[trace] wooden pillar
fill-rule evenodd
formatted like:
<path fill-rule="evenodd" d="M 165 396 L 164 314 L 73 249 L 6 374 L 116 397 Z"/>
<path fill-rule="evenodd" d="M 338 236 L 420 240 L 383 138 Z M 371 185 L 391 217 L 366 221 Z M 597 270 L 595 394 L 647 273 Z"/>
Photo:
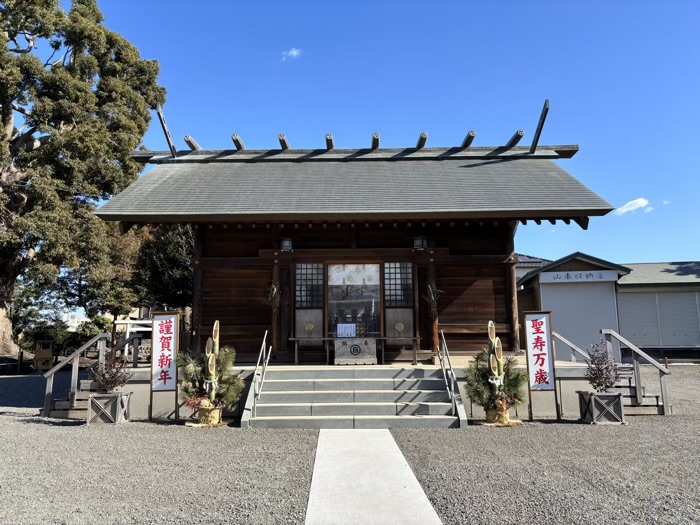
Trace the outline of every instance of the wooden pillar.
<path fill-rule="evenodd" d="M 202 231 L 197 225 L 193 225 L 194 240 L 193 255 L 193 286 L 192 319 L 192 351 L 196 354 L 201 353 L 201 339 L 203 299 L 203 273 L 200 264 L 200 259 L 203 255 L 202 250 Z"/>
<path fill-rule="evenodd" d="M 506 288 L 511 297 L 508 301 L 507 307 L 510 319 L 510 335 L 511 351 L 516 351 L 520 349 L 520 335 L 519 324 L 518 305 L 517 288 L 516 265 L 515 263 L 509 265 L 506 271 Z M 510 258 L 515 261 L 516 257 L 513 253 Z"/>
<path fill-rule="evenodd" d="M 272 346 L 274 352 L 279 352 L 280 344 L 280 305 L 281 299 L 279 262 L 276 258 L 273 263 L 272 274 L 272 286 L 270 294 L 270 301 L 272 321 L 272 325 L 271 329 L 272 333 Z"/>
<path fill-rule="evenodd" d="M 507 308 L 510 319 L 510 334 L 511 352 L 520 350 L 520 338 L 519 321 L 516 266 L 517 262 L 517 255 L 515 254 L 514 241 L 515 236 L 519 223 L 518 221 L 511 221 L 508 225 L 508 238 L 506 243 L 507 253 L 511 253 L 508 259 L 509 263 L 506 270 L 506 290 L 511 296 L 507 302 Z"/>
<path fill-rule="evenodd" d="M 431 258 L 428 265 L 428 274 L 427 283 L 428 287 L 427 294 L 429 299 L 430 309 L 430 313 L 432 321 L 432 351 L 437 354 L 439 351 L 440 340 L 439 335 L 439 324 L 437 288 L 435 267 L 433 259 Z"/>

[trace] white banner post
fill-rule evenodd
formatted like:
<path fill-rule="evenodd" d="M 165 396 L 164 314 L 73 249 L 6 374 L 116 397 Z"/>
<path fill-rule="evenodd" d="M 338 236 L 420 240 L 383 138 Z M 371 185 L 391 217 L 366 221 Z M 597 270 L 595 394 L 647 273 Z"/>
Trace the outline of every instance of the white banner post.
<path fill-rule="evenodd" d="M 532 402 L 532 391 L 554 391 L 557 419 L 561 421 L 561 412 L 556 385 L 555 356 L 551 325 L 551 312 L 524 312 L 524 326 L 526 337 L 526 356 L 528 373 L 529 419 L 533 421 Z"/>
<path fill-rule="evenodd" d="M 153 410 L 153 392 L 175 392 L 175 419 L 178 420 L 178 412 L 177 389 L 178 377 L 176 360 L 179 349 L 179 334 L 180 314 L 176 312 L 161 312 L 153 314 L 152 321 L 151 350 L 151 380 L 149 414 L 149 420 L 152 420 Z"/>

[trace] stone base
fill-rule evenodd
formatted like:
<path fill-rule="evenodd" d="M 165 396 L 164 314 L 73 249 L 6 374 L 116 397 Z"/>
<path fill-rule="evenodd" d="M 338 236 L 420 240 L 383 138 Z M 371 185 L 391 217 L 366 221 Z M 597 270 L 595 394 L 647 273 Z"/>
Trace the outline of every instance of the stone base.
<path fill-rule="evenodd" d="M 371 338 L 343 338 L 336 340 L 334 344 L 335 352 L 334 365 L 358 365 L 377 364 L 376 340 Z"/>

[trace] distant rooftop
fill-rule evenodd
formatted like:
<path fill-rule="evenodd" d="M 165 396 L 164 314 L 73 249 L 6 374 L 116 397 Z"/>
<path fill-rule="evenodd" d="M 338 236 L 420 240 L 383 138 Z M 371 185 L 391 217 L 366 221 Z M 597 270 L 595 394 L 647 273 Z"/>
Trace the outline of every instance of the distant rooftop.
<path fill-rule="evenodd" d="M 643 285 L 670 285 L 693 284 L 700 285 L 700 262 L 674 262 L 624 264 L 632 270 L 629 274 L 621 277 L 618 282 L 620 286 Z"/>
<path fill-rule="evenodd" d="M 552 262 L 551 260 L 535 257 L 523 254 L 517 254 L 518 260 L 517 266 L 522 268 L 531 267 L 536 268 Z"/>

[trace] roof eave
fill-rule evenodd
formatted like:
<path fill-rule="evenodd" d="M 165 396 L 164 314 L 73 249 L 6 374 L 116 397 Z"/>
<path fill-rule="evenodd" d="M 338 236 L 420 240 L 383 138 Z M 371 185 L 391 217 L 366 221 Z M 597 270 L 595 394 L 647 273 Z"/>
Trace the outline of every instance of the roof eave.
<path fill-rule="evenodd" d="M 524 220 L 573 220 L 587 218 L 593 216 L 602 216 L 610 212 L 614 208 L 593 208 L 595 209 L 565 210 L 520 210 L 459 212 L 459 211 L 432 211 L 425 212 L 379 211 L 369 212 L 327 213 L 323 212 L 238 214 L 217 213 L 209 214 L 134 214 L 112 213 L 108 210 L 97 210 L 96 215 L 106 221 L 123 221 L 141 223 L 198 223 L 221 222 L 300 221 L 329 221 L 396 220 L 400 221 L 421 220 L 458 220 L 462 221 L 499 220 L 515 221 Z"/>

